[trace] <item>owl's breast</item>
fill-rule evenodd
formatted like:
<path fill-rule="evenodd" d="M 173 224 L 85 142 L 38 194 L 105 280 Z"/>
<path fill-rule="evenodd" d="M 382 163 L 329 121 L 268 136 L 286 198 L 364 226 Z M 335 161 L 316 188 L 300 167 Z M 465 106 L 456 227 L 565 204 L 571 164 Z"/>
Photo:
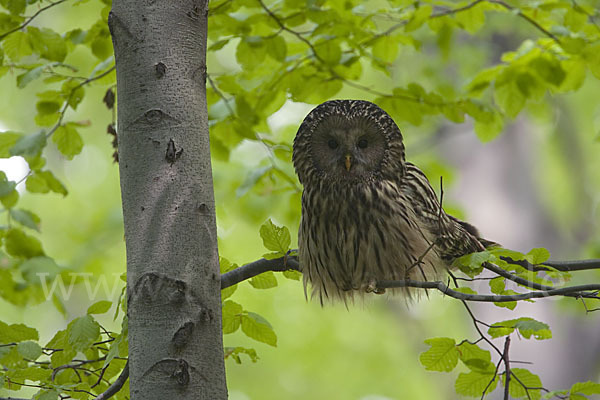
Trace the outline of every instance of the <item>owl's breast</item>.
<path fill-rule="evenodd" d="M 299 234 L 299 259 L 306 283 L 311 282 L 314 294 L 344 298 L 352 289 L 362 289 L 374 281 L 383 280 L 397 280 L 431 276 L 431 268 L 438 262 L 437 255 L 430 247 L 431 239 L 421 228 L 410 205 L 396 185 L 392 182 L 383 181 L 370 185 L 357 185 L 342 187 L 330 187 L 325 190 L 305 189 L 302 199 L 302 215 Z"/>

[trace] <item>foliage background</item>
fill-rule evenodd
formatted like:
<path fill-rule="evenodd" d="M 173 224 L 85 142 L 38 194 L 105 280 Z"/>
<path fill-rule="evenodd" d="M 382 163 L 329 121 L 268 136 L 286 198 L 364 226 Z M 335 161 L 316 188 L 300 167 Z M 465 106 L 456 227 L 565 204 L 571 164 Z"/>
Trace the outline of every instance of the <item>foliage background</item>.
<path fill-rule="evenodd" d="M 599 85 L 591 66 L 572 65 L 564 70 L 576 93 L 549 84 L 522 104 L 525 110 L 516 116 L 517 92 L 509 91 L 507 99 L 488 88 L 481 101 L 497 106 L 493 119 L 475 132 L 472 117 L 461 123 L 450 122 L 444 116 L 458 120 L 457 110 L 432 110 L 405 102 L 379 101 L 395 118 L 405 136 L 408 157 L 426 172 L 435 188 L 443 175 L 445 208 L 477 225 L 485 236 L 523 253 L 534 247 L 548 247 L 554 259 L 599 257 L 598 204 L 600 189 L 600 161 L 597 156 L 600 127 Z M 281 32 L 256 1 L 214 1 L 210 17 L 209 94 L 214 175 L 221 257 L 240 264 L 259 258 L 265 253 L 257 228 L 268 218 L 289 227 L 295 244 L 300 209 L 298 185 L 290 163 L 290 147 L 299 123 L 314 104 L 333 97 L 375 99 L 380 95 L 324 77 L 329 69 L 310 59 L 304 73 L 289 79 L 286 95 L 281 87 L 259 92 L 276 78 L 283 59 L 278 33 L 287 41 L 286 54 L 293 61 L 310 56 L 308 48 L 289 32 Z M 383 295 L 347 309 L 340 305 L 322 308 L 305 300 L 301 283 L 278 276 L 279 288 L 261 291 L 244 282 L 230 298 L 267 318 L 277 333 L 277 348 L 253 341 L 239 331 L 225 337 L 225 345 L 255 348 L 261 360 L 254 364 L 242 354 L 243 365 L 227 360 L 230 399 L 302 399 L 309 398 L 376 399 L 454 399 L 454 375 L 424 371 L 417 356 L 428 348 L 422 340 L 441 335 L 458 339 L 474 336 L 470 320 L 458 302 L 433 295 L 407 307 L 404 300 Z M 51 143 L 45 153 L 49 167 L 68 189 L 70 195 L 21 193 L 19 207 L 35 211 L 41 218 L 40 242 L 57 263 L 78 271 L 107 277 L 112 296 L 103 290 L 92 301 L 80 286 L 64 304 L 66 311 L 62 315 L 50 301 L 23 307 L 0 298 L 1 320 L 38 327 L 44 344 L 72 318 L 83 315 L 91 302 L 107 298 L 116 301 L 122 286 L 118 276 L 126 270 L 117 166 L 112 163 L 110 137 L 104 133 L 113 116 L 101 102 L 111 77 L 86 87 L 86 97 L 75 113 L 67 112 L 66 120 L 90 120 L 90 125 L 79 130 L 86 146 L 69 162 Z M 350 77 L 361 71 L 359 83 L 382 92 L 391 87 L 407 88 L 411 81 L 449 101 L 462 97 L 475 74 L 500 61 L 503 53 L 521 48 L 522 52 L 552 41 L 514 14 L 499 8 L 485 9 L 485 23 L 476 15 L 462 20 L 462 27 L 421 26 L 374 48 L 344 71 Z M 598 380 L 600 344 L 596 314 L 586 315 L 580 303 L 546 300 L 516 307 L 518 316 L 533 316 L 549 323 L 555 336 L 551 341 L 513 341 L 512 358 L 534 362 L 530 367 L 550 389 L 566 389 L 575 381 Z M 351 47 L 340 39 L 355 34 L 340 25 L 369 20 L 366 28 L 381 31 L 419 10 L 407 2 L 372 2 L 368 8 L 346 2 L 284 2 L 270 3 L 271 8 L 288 15 L 313 10 L 297 30 L 322 25 L 322 31 L 305 35 L 316 42 L 339 43 L 342 53 L 326 44 L 321 57 L 331 57 L 331 66 L 342 61 Z M 22 72 L 6 59 L 4 75 L 0 79 L 0 120 L 3 130 L 36 133 L 36 93 L 44 89 L 40 79 L 20 90 L 14 77 Z M 78 28 L 85 30 L 106 17 L 107 4 L 91 1 L 53 7 L 31 25 L 50 27 L 61 33 Z M 568 38 L 583 34 L 567 15 L 575 3 L 568 1 L 525 2 L 521 6 L 560 5 L 545 11 L 561 14 L 556 26 L 572 31 L 554 33 Z M 104 59 L 91 52 L 89 44 L 73 46 L 65 62 L 78 66 L 80 75 L 87 76 Z M 489 305 L 476 307 L 477 316 L 490 322 L 517 316 Z M 2 168 L 17 181 L 24 176 L 23 164 L 13 159 Z M 339 25 L 329 23 L 331 15 L 318 15 L 314 7 L 333 10 L 343 16 Z M 118 331 L 120 326 L 109 314 L 98 318 L 106 328 Z M 421 2 L 421 8 L 431 4 L 453 9 L 469 3 Z M 577 275 L 579 281 L 598 280 L 598 272 Z M 529 65 L 523 67 L 534 75 L 544 72 Z M 591 7 L 598 19 L 593 0 L 580 5 Z M 386 49 L 400 46 L 394 58 Z M 421 46 L 414 46 L 409 38 L 421 41 Z M 543 11 L 535 15 L 545 22 Z M 500 136 L 501 121 L 507 118 Z M 589 23 L 592 37 L 595 24 Z"/>

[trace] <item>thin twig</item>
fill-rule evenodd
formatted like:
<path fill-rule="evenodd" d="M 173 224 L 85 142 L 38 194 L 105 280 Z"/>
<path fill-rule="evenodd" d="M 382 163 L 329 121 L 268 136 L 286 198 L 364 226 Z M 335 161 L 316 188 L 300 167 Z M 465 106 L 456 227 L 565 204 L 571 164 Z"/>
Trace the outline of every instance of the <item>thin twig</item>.
<path fill-rule="evenodd" d="M 502 353 L 499 348 L 486 337 L 481 330 L 478 325 L 478 323 L 481 323 L 474 315 L 473 313 L 465 301 L 463 299 L 462 303 L 465 308 L 470 316 L 473 322 L 473 324 L 477 332 L 479 333 L 480 337 L 502 357 Z"/>
<path fill-rule="evenodd" d="M 509 353 L 510 340 L 510 336 L 507 336 L 505 340 L 503 356 L 502 358 L 505 365 L 505 383 L 504 400 L 509 400 L 509 388 L 511 372 L 510 368 Z"/>
<path fill-rule="evenodd" d="M 113 66 L 104 72 L 98 75 L 89 78 L 82 82 L 76 86 L 70 91 L 69 96 L 66 100 L 60 112 L 60 115 L 58 120 L 52 128 L 46 135 L 48 139 L 61 125 L 68 107 L 71 99 L 76 90 L 94 81 L 102 78 L 112 72 L 115 68 L 114 64 Z"/>
<path fill-rule="evenodd" d="M 68 0 L 59 0 L 49 4 L 49 5 L 41 8 L 24 22 L 20 25 L 0 35 L 0 41 L 2 40 L 9 35 L 19 30 L 24 28 L 32 22 L 35 18 L 48 9 L 67 1 Z"/>
<path fill-rule="evenodd" d="M 518 9 L 512 6 L 501 0 L 486 0 L 487 2 L 499 5 L 510 11 L 515 12 L 516 10 L 516 15 L 524 19 L 534 26 L 537 29 L 542 32 L 547 36 L 554 40 L 556 43 L 561 44 L 560 40 L 553 34 L 544 28 L 532 18 L 528 16 Z"/>

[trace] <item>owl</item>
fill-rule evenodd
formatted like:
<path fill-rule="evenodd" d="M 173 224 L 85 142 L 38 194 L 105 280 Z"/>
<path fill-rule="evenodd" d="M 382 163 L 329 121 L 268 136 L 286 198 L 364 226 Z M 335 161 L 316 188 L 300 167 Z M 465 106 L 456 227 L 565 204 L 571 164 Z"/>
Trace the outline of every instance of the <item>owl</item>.
<path fill-rule="evenodd" d="M 340 300 L 346 303 L 357 294 L 377 291 L 376 282 L 383 280 L 436 280 L 450 267 L 453 260 L 462 255 L 482 250 L 488 242 L 478 238 L 478 232 L 474 227 L 445 213 L 427 178 L 419 168 L 405 160 L 405 151 L 401 132 L 391 117 L 383 110 L 371 102 L 359 100 L 332 100 L 317 106 L 305 118 L 296 135 L 293 146 L 293 164 L 303 188 L 298 257 L 304 281 L 305 294 L 309 283 L 312 288 L 311 297 L 316 297 L 321 302 Z"/>

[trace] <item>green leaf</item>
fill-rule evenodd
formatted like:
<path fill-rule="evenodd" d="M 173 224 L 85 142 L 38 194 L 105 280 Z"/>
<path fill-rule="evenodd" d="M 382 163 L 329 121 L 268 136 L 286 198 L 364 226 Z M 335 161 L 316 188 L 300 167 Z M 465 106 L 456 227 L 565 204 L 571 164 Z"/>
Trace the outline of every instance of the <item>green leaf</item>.
<path fill-rule="evenodd" d="M 74 319 L 67 327 L 68 337 L 68 341 L 72 348 L 77 351 L 83 351 L 89 348 L 98 338 L 100 334 L 100 327 L 93 317 L 88 315 Z"/>
<path fill-rule="evenodd" d="M 18 88 L 22 88 L 26 87 L 29 83 L 39 78 L 44 70 L 44 66 L 41 66 L 34 68 L 22 74 L 18 75 L 16 80 L 17 82 L 17 86 Z"/>
<path fill-rule="evenodd" d="M 545 55 L 534 58 L 529 64 L 532 70 L 543 80 L 556 87 L 560 86 L 566 77 L 566 73 L 562 68 L 560 62 L 554 57 Z"/>
<path fill-rule="evenodd" d="M 26 187 L 29 192 L 34 193 L 47 193 L 50 191 L 52 191 L 60 194 L 67 195 L 67 191 L 63 184 L 53 175 L 51 171 L 47 170 L 45 171 L 37 171 L 32 175 L 27 178 L 26 183 Z"/>
<path fill-rule="evenodd" d="M 287 45 L 285 40 L 281 36 L 277 35 L 267 41 L 267 54 L 276 60 L 282 62 L 285 60 L 287 53 Z"/>
<path fill-rule="evenodd" d="M 570 389 L 570 394 L 579 393 L 586 395 L 600 394 L 600 383 L 588 381 L 585 382 L 578 382 L 572 385 Z"/>
<path fill-rule="evenodd" d="M 316 51 L 318 57 L 324 62 L 329 65 L 335 65 L 339 64 L 342 54 L 340 43 L 336 40 L 327 39 L 320 42 L 316 43 L 314 47 Z"/>
<path fill-rule="evenodd" d="M 399 44 L 397 40 L 394 36 L 384 35 L 375 41 L 372 47 L 373 55 L 378 58 L 386 62 L 391 63 L 396 60 L 399 50 Z"/>
<path fill-rule="evenodd" d="M 447 372 L 452 371 L 458 363 L 459 353 L 457 349 L 455 340 L 450 338 L 445 338 L 434 338 L 425 340 L 425 343 L 431 346 L 430 349 L 420 354 L 419 358 L 421 363 L 425 368 L 427 370 Z"/>
<path fill-rule="evenodd" d="M 18 267 L 26 281 L 35 284 L 39 285 L 43 275 L 47 281 L 55 278 L 62 270 L 51 257 L 43 256 L 39 256 L 37 257 L 33 257 L 26 260 Z"/>
<path fill-rule="evenodd" d="M 47 390 L 39 390 L 34 397 L 35 400 L 57 400 L 59 397 L 59 392 L 55 389 L 51 389 Z"/>
<path fill-rule="evenodd" d="M 16 210 L 11 208 L 10 213 L 10 217 L 17 222 L 24 226 L 35 230 L 39 232 L 40 230 L 40 217 L 33 213 L 27 210 L 20 209 Z"/>
<path fill-rule="evenodd" d="M 500 276 L 495 278 L 494 278 L 489 281 L 489 285 L 492 292 L 492 293 L 497 294 L 501 294 L 504 292 L 505 288 L 505 278 Z"/>
<path fill-rule="evenodd" d="M 237 289 L 238 284 L 236 284 L 221 290 L 221 300 L 222 302 L 233 295 Z"/>
<path fill-rule="evenodd" d="M 453 266 L 457 267 L 464 273 L 471 277 L 474 277 L 480 273 L 481 273 L 482 269 L 481 265 L 485 262 L 489 261 L 492 257 L 488 251 L 481 251 L 483 252 L 472 253 L 462 256 L 457 259 L 453 262 Z"/>
<path fill-rule="evenodd" d="M 100 18 L 88 31 L 84 42 L 88 44 L 90 47 L 94 56 L 101 60 L 105 60 L 112 55 L 113 49 L 110 34 L 108 27 L 105 21 Z"/>
<path fill-rule="evenodd" d="M 12 15 L 19 15 L 24 13 L 26 8 L 27 3 L 26 0 L 4 0 L 0 2 L 0 3 L 3 7 L 7 9 Z"/>
<path fill-rule="evenodd" d="M 487 330 L 491 337 L 495 338 L 507 335 L 511 333 L 517 328 L 522 336 L 528 339 L 533 335 L 535 339 L 540 340 L 552 338 L 552 334 L 547 324 L 535 320 L 529 317 L 524 317 L 495 323 Z"/>
<path fill-rule="evenodd" d="M 68 363 L 75 357 L 77 353 L 72 347 L 68 340 L 68 334 L 66 329 L 58 331 L 45 347 L 49 348 L 58 349 L 64 349 L 61 351 L 53 352 L 51 358 L 51 366 L 55 368 Z"/>
<path fill-rule="evenodd" d="M 594 76 L 598 79 L 600 79 L 600 43 L 588 46 L 584 51 L 583 55 L 588 67 Z"/>
<path fill-rule="evenodd" d="M 455 19 L 457 20 L 460 26 L 468 32 L 472 34 L 476 33 L 485 23 L 485 16 L 484 11 L 482 6 L 476 5 L 468 9 L 454 14 Z"/>
<path fill-rule="evenodd" d="M 484 143 L 488 142 L 492 140 L 498 136 L 501 132 L 503 128 L 503 121 L 497 113 L 491 113 L 492 116 L 490 120 L 476 120 L 474 126 L 475 132 L 479 139 Z"/>
<path fill-rule="evenodd" d="M 102 314 L 108 312 L 112 305 L 111 301 L 102 300 L 92 304 L 89 308 L 88 306 L 87 313 L 88 315 L 93 314 Z"/>
<path fill-rule="evenodd" d="M 494 91 L 495 101 L 506 114 L 511 118 L 515 118 L 523 108 L 526 102 L 526 98 L 516 84 L 515 81 L 509 78 L 504 84 L 496 86 Z"/>
<path fill-rule="evenodd" d="M 568 7 L 564 16 L 564 25 L 568 28 L 573 32 L 577 32 L 584 27 L 588 20 L 588 16 L 584 12 L 580 12 L 580 9 L 577 7 L 572 7 L 574 8 Z"/>
<path fill-rule="evenodd" d="M 288 271 L 283 271 L 283 276 L 287 278 L 288 279 L 300 281 L 302 277 L 302 273 L 298 271 L 294 270 L 286 270 Z"/>
<path fill-rule="evenodd" d="M 62 84 L 61 91 L 63 95 L 67 100 L 69 105 L 72 109 L 76 109 L 83 99 L 85 95 L 85 90 L 81 83 L 74 80 L 68 80 Z"/>
<path fill-rule="evenodd" d="M 518 381 L 514 377 L 510 380 L 509 389 L 509 393 L 511 397 L 518 398 L 525 397 L 533 400 L 537 400 L 541 398 L 541 394 L 539 389 L 529 389 L 526 391 L 523 387 L 523 385 L 529 388 L 540 388 L 542 385 L 540 378 L 536 375 L 525 369 L 519 368 L 511 368 L 511 373 L 515 375 L 518 379 Z M 503 374 L 502 379 L 503 384 L 505 385 L 506 378 Z"/>
<path fill-rule="evenodd" d="M 283 255 L 290 249 L 291 239 L 289 231 L 285 226 L 281 227 L 274 225 L 269 218 L 260 228 L 260 235 L 263 241 L 264 246 L 269 250 L 278 252 Z"/>
<path fill-rule="evenodd" d="M 267 53 L 267 47 L 261 37 L 255 36 L 245 36 L 238 44 L 236 51 L 236 58 L 238 62 L 244 69 L 249 70 L 253 69 L 261 64 L 264 60 Z"/>
<path fill-rule="evenodd" d="M 260 167 L 249 171 L 241 185 L 236 189 L 236 196 L 241 197 L 244 195 L 257 184 L 257 182 L 269 172 L 273 169 L 273 166 L 269 165 L 268 166 Z"/>
<path fill-rule="evenodd" d="M 5 208 L 9 209 L 15 206 L 18 201 L 19 197 L 19 194 L 16 189 L 11 190 L 7 195 L 0 197 L 0 202 L 3 204 Z M 14 182 L 10 181 L 12 182 L 8 182 L 9 185 L 14 184 Z M 0 183 L 0 187 L 5 185 L 4 183 Z"/>
<path fill-rule="evenodd" d="M 272 288 L 277 286 L 277 279 L 272 271 L 268 271 L 255 276 L 248 282 L 255 288 L 258 289 L 267 289 Z"/>
<path fill-rule="evenodd" d="M 237 303 L 230 300 L 228 300 L 223 303 L 222 310 L 222 325 L 223 333 L 227 334 L 235 332 L 240 327 L 241 321 L 241 316 L 243 309 L 241 305 Z"/>
<path fill-rule="evenodd" d="M 474 295 L 478 294 L 476 291 L 469 287 L 465 287 L 459 287 L 454 289 L 454 291 L 461 293 Z"/>
<path fill-rule="evenodd" d="M 4 180 L 5 181 L 0 181 L 0 197 L 4 197 L 9 195 L 13 192 L 15 191 L 16 186 L 16 182 L 12 181 L 8 181 Z"/>
<path fill-rule="evenodd" d="M 277 337 L 272 327 L 264 318 L 257 314 L 248 311 L 247 314 L 242 315 L 241 322 L 242 330 L 248 337 L 275 347 L 277 346 Z"/>
<path fill-rule="evenodd" d="M 32 50 L 28 36 L 25 32 L 21 31 L 16 31 L 4 39 L 2 43 L 5 54 L 13 61 L 17 62 L 23 57 L 28 56 L 32 54 Z"/>
<path fill-rule="evenodd" d="M 491 362 L 491 355 L 489 351 L 481 349 L 478 345 L 467 342 L 462 342 L 457 348 L 459 355 L 460 360 L 465 363 L 471 360 L 480 360 L 489 363 Z"/>
<path fill-rule="evenodd" d="M 45 381 L 49 379 L 51 375 L 51 370 L 44 368 L 40 366 L 31 366 L 33 367 L 22 368 L 12 370 L 7 372 L 7 376 L 13 380 L 22 382 L 27 379 L 33 381 Z"/>
<path fill-rule="evenodd" d="M 561 63 L 563 69 L 567 72 L 567 76 L 560 86 L 560 92 L 577 91 L 583 84 L 585 80 L 586 76 L 586 68 L 585 64 L 582 59 L 577 59 L 567 60 L 563 60 Z"/>
<path fill-rule="evenodd" d="M 548 250 L 544 248 L 534 248 L 525 255 L 525 259 L 528 261 L 532 264 L 541 264 L 545 262 L 550 258 L 550 254 Z"/>
<path fill-rule="evenodd" d="M 45 255 L 41 244 L 37 238 L 25 234 L 21 229 L 13 228 L 9 230 L 4 239 L 5 243 L 6 252 L 11 255 L 16 257 L 29 258 Z"/>
<path fill-rule="evenodd" d="M 223 274 L 232 270 L 238 268 L 238 265 L 230 262 L 229 260 L 221 256 L 219 260 L 220 264 L 220 273 Z"/>
<path fill-rule="evenodd" d="M 251 361 L 255 363 L 259 358 L 255 350 L 241 347 L 224 347 L 224 354 L 226 359 L 230 357 L 235 360 L 237 364 L 241 364 L 241 359 L 239 355 L 241 354 L 245 354 L 249 356 Z"/>
<path fill-rule="evenodd" d="M 485 69 L 478 73 L 473 79 L 467 86 L 468 93 L 474 96 L 479 96 L 491 83 L 497 76 L 501 70 L 499 65 L 491 68 Z"/>
<path fill-rule="evenodd" d="M 59 102 L 53 101 L 41 100 L 36 103 L 36 109 L 38 113 L 42 115 L 51 114 L 57 113 L 60 109 L 61 105 Z"/>
<path fill-rule="evenodd" d="M 73 123 L 67 123 L 67 124 L 59 126 L 53 134 L 53 141 L 57 146 L 58 150 L 68 159 L 71 160 L 76 155 L 80 153 L 83 147 L 83 142 Z"/>
<path fill-rule="evenodd" d="M 0 158 L 7 158 L 11 156 L 9 151 L 23 135 L 20 133 L 7 131 L 0 134 Z"/>
<path fill-rule="evenodd" d="M 126 357 L 128 354 L 128 318 L 125 314 L 122 321 L 122 326 L 121 333 L 117 337 L 112 343 L 108 352 L 104 364 L 106 368 L 115 357 Z"/>
<path fill-rule="evenodd" d="M 405 32 L 410 32 L 415 30 L 422 26 L 424 22 L 428 19 L 432 12 L 433 8 L 429 5 L 425 5 L 417 8 L 414 12 L 410 20 L 405 26 Z"/>
<path fill-rule="evenodd" d="M 524 317 L 518 319 L 514 326 L 518 329 L 522 336 L 528 339 L 533 335 L 537 339 L 539 340 L 552 338 L 552 334 L 547 324 L 537 321 L 531 318 Z"/>
<path fill-rule="evenodd" d="M 30 43 L 31 47 L 43 58 L 52 61 L 63 62 L 67 53 L 67 47 L 64 39 L 59 34 L 48 28 L 40 28 L 28 26 L 27 31 L 29 35 Z"/>
<path fill-rule="evenodd" d="M 1 321 L 0 322 L 0 343 L 5 343 L 20 342 L 28 340 L 39 340 L 39 336 L 37 330 L 33 328 L 28 327 L 23 324 L 13 324 L 9 325 Z"/>
<path fill-rule="evenodd" d="M 25 358 L 29 360 L 34 361 L 42 354 L 42 349 L 38 343 L 31 341 L 26 341 L 24 342 L 20 342 L 17 346 L 17 351 Z"/>
<path fill-rule="evenodd" d="M 46 135 L 44 131 L 39 132 L 31 135 L 23 136 L 17 140 L 15 144 L 10 148 L 9 152 L 12 157 L 18 155 L 26 157 L 34 157 L 41 153 L 46 144 Z"/>
<path fill-rule="evenodd" d="M 394 118 L 407 121 L 416 126 L 420 125 L 423 120 L 423 112 L 420 99 L 416 98 L 414 95 L 403 89 L 397 88 L 393 90 L 393 95 L 399 97 L 387 98 L 377 98 L 375 102 L 382 107 Z M 414 97 L 414 101 L 410 99 Z"/>
<path fill-rule="evenodd" d="M 460 373 L 455 383 L 455 390 L 457 394 L 473 397 L 479 397 L 483 394 L 492 392 L 497 387 L 498 377 L 492 373 L 482 373 L 474 371 L 470 371 L 469 373 Z"/>

